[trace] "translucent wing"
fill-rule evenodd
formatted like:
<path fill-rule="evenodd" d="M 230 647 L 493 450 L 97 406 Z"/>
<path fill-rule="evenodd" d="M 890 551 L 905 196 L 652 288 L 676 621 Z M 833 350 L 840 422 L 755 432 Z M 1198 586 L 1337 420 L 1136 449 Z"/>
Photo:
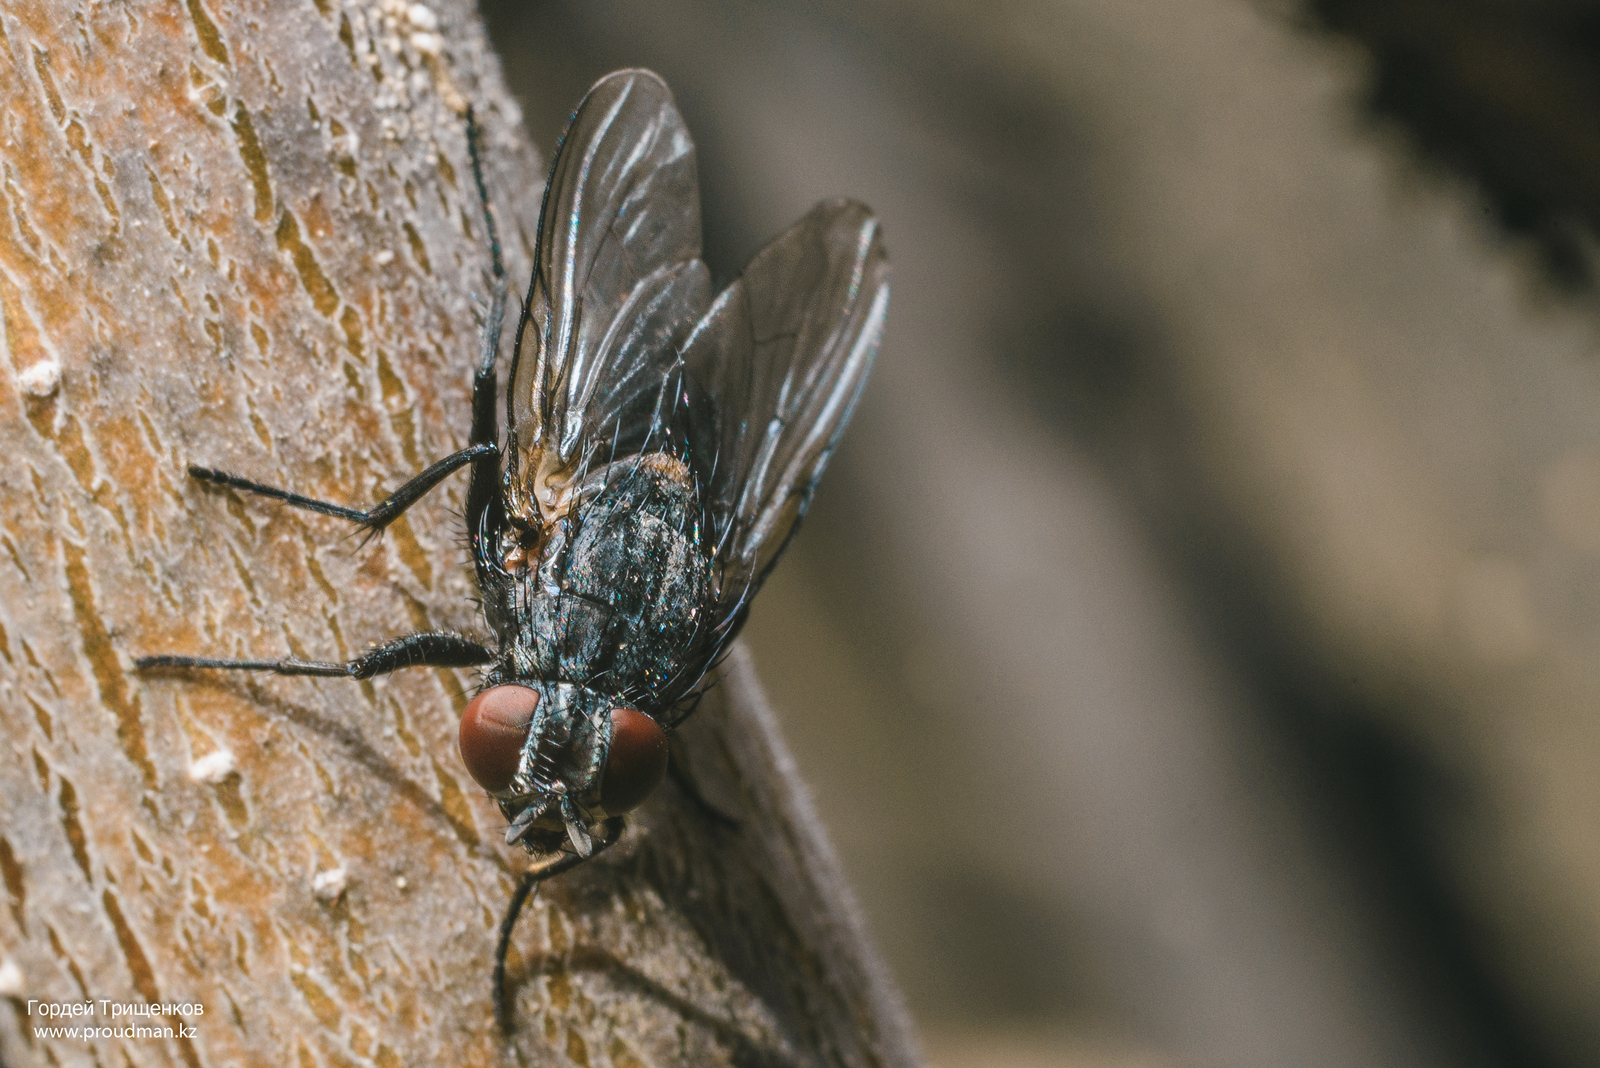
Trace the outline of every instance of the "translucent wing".
<path fill-rule="evenodd" d="M 637 449 L 652 429 L 657 405 L 676 364 L 677 348 L 709 303 L 709 275 L 700 260 L 701 225 L 694 148 L 666 85 L 652 72 L 625 69 L 595 84 L 576 112 L 554 162 L 539 225 L 536 260 L 508 392 L 508 415 L 518 446 L 510 461 L 522 467 L 524 481 L 540 474 L 565 480 L 587 465 L 595 449 L 618 444 L 625 452 Z"/>
<path fill-rule="evenodd" d="M 822 203 L 757 255 L 740 279 L 721 294 L 691 336 L 684 353 L 691 400 L 695 461 L 705 486 L 718 589 L 718 624 L 725 637 L 737 630 L 749 602 L 808 507 L 815 486 L 857 402 L 879 344 L 889 296 L 889 264 L 876 220 L 865 206 L 846 200 Z"/>

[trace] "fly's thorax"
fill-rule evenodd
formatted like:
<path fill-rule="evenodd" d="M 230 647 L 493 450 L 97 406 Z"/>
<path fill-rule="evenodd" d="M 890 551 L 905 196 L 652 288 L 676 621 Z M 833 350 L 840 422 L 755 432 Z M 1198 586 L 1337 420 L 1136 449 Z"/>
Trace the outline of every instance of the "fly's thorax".
<path fill-rule="evenodd" d="M 654 709 L 671 699 L 697 667 L 695 661 L 709 627 L 711 589 L 709 556 L 704 543 L 696 485 L 688 465 L 671 454 L 655 453 L 626 458 L 597 468 L 564 493 L 570 508 L 550 521 L 521 516 L 527 535 L 501 555 L 508 577 L 499 617 L 504 671 L 508 677 L 546 678 L 599 686 L 607 692 L 626 694 Z"/>

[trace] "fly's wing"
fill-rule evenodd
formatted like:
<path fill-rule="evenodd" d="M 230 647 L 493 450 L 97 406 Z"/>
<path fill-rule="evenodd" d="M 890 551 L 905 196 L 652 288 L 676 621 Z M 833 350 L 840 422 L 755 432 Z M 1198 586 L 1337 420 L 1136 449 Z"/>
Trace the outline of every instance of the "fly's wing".
<path fill-rule="evenodd" d="M 813 490 L 860 396 L 880 340 L 889 298 L 889 264 L 877 221 L 865 206 L 849 201 L 825 201 L 757 255 L 741 278 L 720 295 L 686 344 L 684 355 L 691 396 L 692 441 L 696 466 L 704 483 L 717 589 L 717 651 L 741 625 L 749 601 L 777 559 L 809 505 Z"/>
<path fill-rule="evenodd" d="M 535 266 L 508 389 L 508 416 L 521 450 L 539 451 L 544 469 L 575 473 L 599 446 L 635 452 L 656 426 L 658 408 L 676 365 L 676 348 L 703 313 L 710 298 L 708 271 L 700 261 L 701 224 L 694 148 L 666 85 L 652 72 L 625 69 L 596 83 L 577 110 L 555 158 L 540 218 Z"/>

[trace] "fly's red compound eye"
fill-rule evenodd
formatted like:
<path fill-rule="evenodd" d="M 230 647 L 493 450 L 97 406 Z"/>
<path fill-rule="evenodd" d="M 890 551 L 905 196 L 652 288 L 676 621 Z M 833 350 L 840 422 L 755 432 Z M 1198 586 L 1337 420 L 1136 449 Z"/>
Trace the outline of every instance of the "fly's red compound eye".
<path fill-rule="evenodd" d="M 644 801 L 657 788 L 668 767 L 668 744 L 662 728 L 650 717 L 632 708 L 618 707 L 610 711 L 612 735 L 601 791 L 601 802 L 606 812 L 613 815 L 630 810 Z"/>
<path fill-rule="evenodd" d="M 513 780 L 540 696 L 539 692 L 524 686 L 508 684 L 494 687 L 480 693 L 469 702 L 460 721 L 458 744 L 463 761 L 472 777 L 488 791 L 495 792 L 506 788 Z"/>

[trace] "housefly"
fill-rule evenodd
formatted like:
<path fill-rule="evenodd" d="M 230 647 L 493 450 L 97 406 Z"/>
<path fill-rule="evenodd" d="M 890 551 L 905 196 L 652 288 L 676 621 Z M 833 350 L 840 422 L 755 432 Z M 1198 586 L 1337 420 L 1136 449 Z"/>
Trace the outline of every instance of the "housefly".
<path fill-rule="evenodd" d="M 521 881 L 501 926 L 494 995 L 503 1022 L 503 961 L 516 917 L 533 885 L 608 849 L 623 832 L 623 815 L 650 795 L 668 769 L 667 737 L 691 710 L 708 672 L 727 653 L 756 593 L 795 531 L 864 386 L 881 336 L 889 295 L 887 258 L 876 220 L 863 205 L 841 200 L 822 203 L 756 255 L 740 278 L 716 295 L 701 255 L 701 222 L 694 146 L 664 82 L 649 71 L 624 69 L 597 82 L 577 108 L 554 158 L 540 216 L 532 279 L 516 328 L 506 393 L 507 434 L 499 437 L 496 358 L 507 304 L 505 274 L 470 117 L 468 138 L 492 252 L 493 282 L 473 384 L 471 440 L 367 511 L 326 503 L 205 467 L 189 467 L 191 477 L 342 518 L 376 534 L 456 469 L 471 468 L 464 519 L 492 646 L 449 632 L 414 633 L 385 642 L 347 662 L 159 655 L 139 658 L 137 667 L 211 668 L 364 679 L 412 666 L 482 668 L 482 685 L 464 710 L 458 734 L 462 761 L 509 821 L 506 839 L 540 858 Z"/>

